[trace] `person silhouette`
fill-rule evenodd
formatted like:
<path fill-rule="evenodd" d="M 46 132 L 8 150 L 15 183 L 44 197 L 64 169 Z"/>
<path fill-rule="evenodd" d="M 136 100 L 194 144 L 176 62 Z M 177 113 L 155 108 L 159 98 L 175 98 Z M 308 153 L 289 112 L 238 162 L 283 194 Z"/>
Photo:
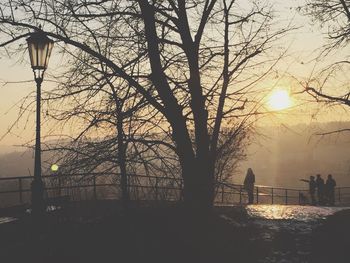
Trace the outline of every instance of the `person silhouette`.
<path fill-rule="evenodd" d="M 244 182 L 244 188 L 247 192 L 248 196 L 248 204 L 253 204 L 254 200 L 254 191 L 255 175 L 253 172 L 251 168 L 248 168 L 246 176 Z"/>
<path fill-rule="evenodd" d="M 327 199 L 327 203 L 332 206 L 335 204 L 335 191 L 336 181 L 333 179 L 331 174 L 329 174 L 327 180 L 326 179 L 325 190 Z"/>
<path fill-rule="evenodd" d="M 318 204 L 323 205 L 324 205 L 324 181 L 320 174 L 315 175 L 317 176 L 316 181 L 317 190 Z"/>
<path fill-rule="evenodd" d="M 315 195 L 317 184 L 316 186 L 315 178 L 314 176 L 310 176 L 310 180 L 302 179 L 299 180 L 301 181 L 310 183 L 309 184 L 309 192 L 311 200 L 311 205 L 315 205 L 316 203 Z"/>

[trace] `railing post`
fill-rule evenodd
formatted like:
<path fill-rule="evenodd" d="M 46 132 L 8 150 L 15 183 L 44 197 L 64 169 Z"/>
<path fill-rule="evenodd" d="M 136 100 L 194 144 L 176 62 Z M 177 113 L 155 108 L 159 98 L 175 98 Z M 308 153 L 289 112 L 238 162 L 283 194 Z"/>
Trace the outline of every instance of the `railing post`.
<path fill-rule="evenodd" d="M 341 188 L 338 188 L 338 201 L 341 202 Z"/>
<path fill-rule="evenodd" d="M 240 185 L 239 196 L 239 203 L 241 206 L 242 202 L 242 185 Z"/>
<path fill-rule="evenodd" d="M 288 202 L 288 191 L 289 190 L 285 189 L 285 203 L 287 206 Z"/>
<path fill-rule="evenodd" d="M 155 200 L 158 201 L 158 177 L 156 177 L 155 180 L 156 181 L 155 184 Z"/>
<path fill-rule="evenodd" d="M 300 206 L 301 204 L 301 192 L 299 189 L 298 194 L 298 202 Z"/>
<path fill-rule="evenodd" d="M 23 202 L 22 187 L 22 178 L 19 178 L 19 198 L 21 205 Z"/>
<path fill-rule="evenodd" d="M 271 204 L 274 204 L 274 188 L 271 188 Z"/>
<path fill-rule="evenodd" d="M 183 201 L 184 198 L 182 197 L 184 196 L 183 189 L 183 181 L 184 180 L 180 179 L 180 201 Z"/>
<path fill-rule="evenodd" d="M 93 178 L 93 189 L 94 199 L 97 200 L 97 196 L 96 185 L 96 174 Z"/>
<path fill-rule="evenodd" d="M 224 201 L 224 185 L 222 185 L 221 190 L 222 190 L 221 195 L 221 202 L 223 205 Z"/>
<path fill-rule="evenodd" d="M 256 202 L 258 205 L 259 201 L 259 187 L 256 187 Z"/>
<path fill-rule="evenodd" d="M 126 174 L 127 182 L 127 190 L 129 198 L 129 202 L 131 199 L 131 186 L 130 188 L 131 183 L 130 185 L 131 176 L 130 174 Z M 115 198 L 117 199 L 120 197 L 118 196 Z M 121 185 L 120 186 L 121 188 Z"/>
<path fill-rule="evenodd" d="M 61 176 L 59 173 L 58 178 L 58 196 L 61 196 L 61 188 L 62 184 L 61 180 Z"/>

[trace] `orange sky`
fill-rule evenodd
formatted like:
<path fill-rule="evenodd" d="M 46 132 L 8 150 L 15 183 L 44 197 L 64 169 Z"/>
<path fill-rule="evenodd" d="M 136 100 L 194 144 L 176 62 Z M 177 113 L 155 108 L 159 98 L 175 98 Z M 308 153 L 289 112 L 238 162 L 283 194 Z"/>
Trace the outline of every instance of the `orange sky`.
<path fill-rule="evenodd" d="M 289 34 L 282 40 L 281 45 L 289 47 L 287 57 L 276 66 L 280 75 L 275 78 L 269 79 L 260 84 L 264 88 L 268 89 L 275 88 L 286 88 L 292 92 L 300 91 L 300 87 L 297 82 L 290 77 L 291 76 L 298 78 L 306 78 L 312 74 L 314 67 L 321 67 L 322 63 L 309 62 L 316 57 L 317 53 L 316 49 L 324 44 L 323 39 L 318 27 L 312 25 L 309 19 L 301 16 L 295 12 L 292 8 L 305 1 L 291 1 L 275 0 L 275 6 L 279 20 L 278 25 L 292 21 L 292 24 L 300 28 Z M 24 62 L 17 62 L 20 58 L 10 58 L 0 57 L 0 138 L 12 124 L 18 114 L 18 106 L 13 106 L 31 92 L 35 91 L 35 81 L 23 83 L 9 83 L 4 85 L 5 82 L 28 81 L 34 80 L 27 56 Z M 300 95 L 294 98 L 294 107 L 286 111 L 279 113 L 272 114 L 262 120 L 261 124 L 265 125 L 283 123 L 291 123 L 315 121 L 312 117 L 314 111 L 310 105 L 301 107 L 299 106 L 305 104 L 306 97 Z M 26 128 L 22 122 L 18 127 L 13 130 L 13 134 L 8 135 L 0 141 L 0 145 L 4 145 L 21 144 L 35 138 L 35 133 L 34 118 L 30 118 Z M 317 121 L 340 120 L 348 120 L 347 115 L 345 110 L 336 110 L 324 109 L 317 117 Z M 48 74 L 54 74 L 57 62 L 62 62 L 61 58 L 55 57 L 55 47 L 53 53 L 54 58 L 49 62 Z M 45 80 L 42 87 L 44 90 L 50 89 L 53 84 Z M 45 135 L 45 126 L 43 125 L 42 130 Z M 286 74 L 285 78 L 282 74 Z"/>

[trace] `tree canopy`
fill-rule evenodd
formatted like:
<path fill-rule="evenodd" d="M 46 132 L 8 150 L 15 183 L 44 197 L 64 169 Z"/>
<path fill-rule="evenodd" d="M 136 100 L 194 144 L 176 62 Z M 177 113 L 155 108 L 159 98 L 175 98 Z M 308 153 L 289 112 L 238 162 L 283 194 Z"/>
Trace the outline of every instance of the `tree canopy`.
<path fill-rule="evenodd" d="M 126 98 L 124 112 L 132 107 L 134 113 L 138 111 L 138 105 L 143 106 L 139 114 L 138 123 L 145 121 L 154 133 L 163 132 L 169 136 L 169 143 L 178 159 L 184 184 L 184 201 L 191 207 L 207 208 L 212 205 L 215 185 L 215 170 L 225 141 L 242 140 L 240 136 L 250 122 L 250 118 L 257 112 L 257 102 L 259 95 L 256 91 L 257 83 L 262 80 L 282 54 L 274 49 L 274 43 L 290 29 L 274 26 L 272 6 L 264 1 L 207 0 L 177 1 L 172 0 L 164 1 L 87 0 L 83 1 L 65 0 L 54 1 L 48 0 L 11 0 L 0 4 L 0 29 L 3 41 L 1 47 L 24 49 L 22 45 L 14 46 L 21 38 L 25 38 L 34 30 L 42 30 L 50 37 L 54 39 L 60 51 L 70 56 L 78 64 L 72 66 L 74 75 L 66 75 L 65 95 L 83 94 L 84 103 L 75 109 L 75 114 L 79 113 L 88 114 L 90 127 L 95 127 L 99 119 L 99 125 L 113 121 L 108 117 L 104 117 L 108 103 L 101 94 L 113 95 L 113 88 L 118 97 Z M 94 112 L 96 105 L 100 107 L 98 111 Z M 229 136 L 224 141 L 223 133 Z M 86 72 L 80 75 L 82 67 Z M 84 84 L 90 78 L 88 87 Z M 107 85 L 110 90 L 105 93 Z M 69 78 L 76 77 L 74 82 Z M 56 98 L 63 95 L 55 94 Z"/>

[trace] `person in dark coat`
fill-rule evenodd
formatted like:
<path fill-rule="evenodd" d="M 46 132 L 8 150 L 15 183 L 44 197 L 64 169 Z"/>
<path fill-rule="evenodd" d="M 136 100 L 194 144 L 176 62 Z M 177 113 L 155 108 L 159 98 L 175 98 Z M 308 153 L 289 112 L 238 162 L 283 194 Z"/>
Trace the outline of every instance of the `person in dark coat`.
<path fill-rule="evenodd" d="M 324 189 L 325 188 L 324 185 L 324 181 L 320 174 L 317 174 L 316 182 L 317 190 L 318 204 L 323 205 L 324 205 L 325 201 L 324 203 L 325 196 Z"/>
<path fill-rule="evenodd" d="M 331 174 L 329 174 L 327 180 L 326 179 L 325 190 L 328 204 L 332 206 L 335 204 L 335 191 L 336 181 L 333 179 Z"/>
<path fill-rule="evenodd" d="M 309 184 L 309 192 L 311 200 L 311 204 L 314 205 L 316 204 L 315 194 L 317 185 L 316 184 L 315 178 L 314 176 L 310 176 L 310 180 L 302 179 L 301 180 L 301 181 L 306 182 L 310 183 Z"/>
<path fill-rule="evenodd" d="M 248 168 L 246 176 L 244 182 L 244 188 L 247 192 L 248 196 L 248 202 L 249 204 L 253 204 L 254 200 L 254 191 L 255 175 L 252 170 L 251 168 Z"/>

